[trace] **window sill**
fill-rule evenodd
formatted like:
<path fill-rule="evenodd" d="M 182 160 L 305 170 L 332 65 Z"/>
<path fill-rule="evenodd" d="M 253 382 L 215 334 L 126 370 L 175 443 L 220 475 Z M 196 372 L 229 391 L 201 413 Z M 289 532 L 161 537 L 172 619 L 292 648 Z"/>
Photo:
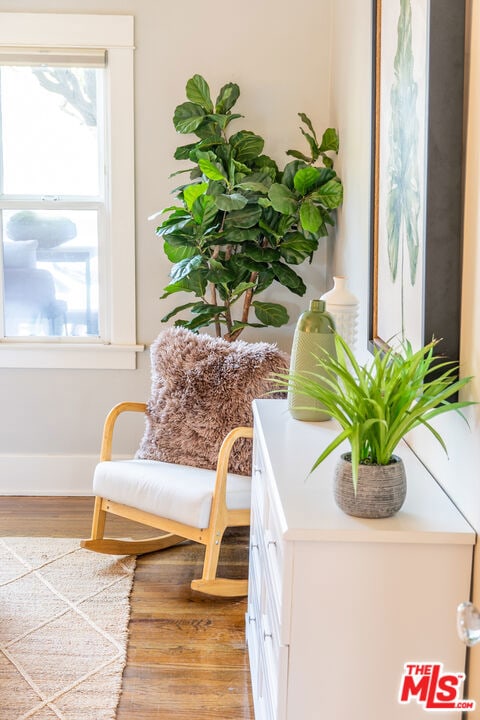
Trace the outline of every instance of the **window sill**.
<path fill-rule="evenodd" d="M 136 369 L 136 355 L 144 350 L 144 345 L 124 345 L 57 343 L 4 342 L 0 344 L 0 368 L 36 368 L 59 369 Z"/>

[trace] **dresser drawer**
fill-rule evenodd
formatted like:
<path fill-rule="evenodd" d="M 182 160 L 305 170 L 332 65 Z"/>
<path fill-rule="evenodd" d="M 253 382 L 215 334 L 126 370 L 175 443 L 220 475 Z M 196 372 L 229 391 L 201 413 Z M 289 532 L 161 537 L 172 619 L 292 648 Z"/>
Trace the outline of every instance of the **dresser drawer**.
<path fill-rule="evenodd" d="M 274 711 L 274 703 L 272 698 L 272 679 L 269 675 L 270 671 L 265 651 L 264 624 L 262 620 L 262 613 L 258 605 L 257 596 L 253 596 L 248 605 L 248 610 L 245 616 L 246 630 L 250 669 L 255 712 L 255 720 L 277 720 Z M 274 681 L 273 686 L 277 686 Z"/>
<path fill-rule="evenodd" d="M 263 523 L 263 519 L 265 500 L 264 473 L 261 473 L 257 468 L 252 478 L 252 485 L 251 504 L 257 506 L 258 516 L 259 520 Z"/>
<path fill-rule="evenodd" d="M 281 614 L 283 576 L 284 572 L 284 559 L 285 551 L 280 524 L 272 498 L 267 488 L 264 500 L 264 514 L 262 539 L 268 571 L 273 586 L 278 615 L 279 619 Z"/>
<path fill-rule="evenodd" d="M 257 527 L 257 540 L 265 550 L 265 558 L 268 563 L 270 571 L 276 590 L 279 595 L 282 582 L 283 567 L 283 546 L 281 526 L 276 513 L 272 496 L 272 481 L 265 466 L 260 448 L 257 444 L 255 454 L 255 465 L 253 473 L 252 490 L 252 512 L 255 516 L 251 523 Z"/>
<path fill-rule="evenodd" d="M 259 653 L 264 661 L 269 694 L 274 710 L 275 717 L 277 717 L 277 706 L 284 706 L 282 701 L 286 688 L 286 682 L 289 647 L 281 644 L 280 632 L 275 610 L 270 601 L 270 597 L 267 592 L 266 597 L 266 605 L 261 617 L 261 621 L 259 643 Z"/>
<path fill-rule="evenodd" d="M 264 660 L 262 656 L 260 656 L 257 674 L 257 684 L 256 682 L 257 691 L 254 695 L 255 720 L 277 720 L 269 689 L 268 678 Z"/>
<path fill-rule="evenodd" d="M 254 692 L 256 692 L 257 677 L 259 662 L 259 637 L 257 624 L 259 620 L 260 615 L 253 603 L 249 602 L 245 616 L 245 628 L 249 659 L 251 677 L 254 685 Z"/>

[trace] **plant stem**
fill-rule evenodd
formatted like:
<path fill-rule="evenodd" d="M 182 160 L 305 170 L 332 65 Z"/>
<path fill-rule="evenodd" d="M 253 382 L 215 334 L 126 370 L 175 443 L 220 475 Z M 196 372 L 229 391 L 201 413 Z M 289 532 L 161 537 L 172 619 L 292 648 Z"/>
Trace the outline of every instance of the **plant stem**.
<path fill-rule="evenodd" d="M 228 331 L 225 337 L 230 339 L 231 335 L 232 324 L 232 318 L 231 313 L 230 304 L 228 300 L 226 300 L 225 303 L 225 315 L 227 327 L 227 331 Z"/>
<path fill-rule="evenodd" d="M 245 293 L 244 298 L 242 314 L 241 323 L 247 323 L 248 321 L 249 313 L 253 297 L 253 288 L 249 288 Z M 225 338 L 230 342 L 235 341 L 240 335 L 244 328 L 242 327 L 235 331 L 234 333 L 226 335 Z M 249 282 L 256 282 L 258 275 L 257 271 L 251 273 L 249 280 Z"/>
<path fill-rule="evenodd" d="M 243 306 L 242 318 L 242 322 L 244 323 L 248 322 L 248 318 L 251 304 L 253 297 L 253 288 L 249 288 L 245 294 Z M 255 271 L 250 274 L 249 282 L 255 283 L 258 277 L 258 273 L 259 272 Z"/>
<path fill-rule="evenodd" d="M 211 283 L 211 301 L 212 305 L 217 305 L 217 295 L 216 288 L 215 284 Z M 214 324 L 215 326 L 216 336 L 221 338 L 221 328 L 220 323 L 217 316 L 216 318 L 215 316 Z"/>

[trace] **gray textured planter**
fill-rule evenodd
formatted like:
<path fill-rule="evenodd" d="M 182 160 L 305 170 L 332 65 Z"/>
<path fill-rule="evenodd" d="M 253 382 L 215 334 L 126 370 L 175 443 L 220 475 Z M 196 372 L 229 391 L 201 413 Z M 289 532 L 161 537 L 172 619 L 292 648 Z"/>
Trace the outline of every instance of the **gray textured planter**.
<path fill-rule="evenodd" d="M 390 465 L 359 465 L 357 490 L 355 495 L 352 478 L 352 466 L 350 460 L 350 452 L 341 456 L 335 470 L 334 485 L 334 494 L 336 505 L 346 513 L 353 516 L 367 518 L 384 518 L 392 516 L 399 511 L 403 504 L 406 496 L 406 476 L 403 462 L 400 457 L 393 455 Z"/>

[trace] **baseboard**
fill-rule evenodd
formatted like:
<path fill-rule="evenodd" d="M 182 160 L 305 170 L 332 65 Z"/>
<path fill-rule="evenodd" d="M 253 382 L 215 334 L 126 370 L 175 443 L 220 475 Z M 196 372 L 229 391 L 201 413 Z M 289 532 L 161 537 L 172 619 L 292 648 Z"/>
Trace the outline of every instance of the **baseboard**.
<path fill-rule="evenodd" d="M 32 454 L 24 455 L 0 454 L 0 495 L 26 495 L 37 496 L 41 495 L 60 496 L 87 496 L 92 494 L 92 484 L 93 472 L 98 459 L 98 455 L 36 455 Z"/>

